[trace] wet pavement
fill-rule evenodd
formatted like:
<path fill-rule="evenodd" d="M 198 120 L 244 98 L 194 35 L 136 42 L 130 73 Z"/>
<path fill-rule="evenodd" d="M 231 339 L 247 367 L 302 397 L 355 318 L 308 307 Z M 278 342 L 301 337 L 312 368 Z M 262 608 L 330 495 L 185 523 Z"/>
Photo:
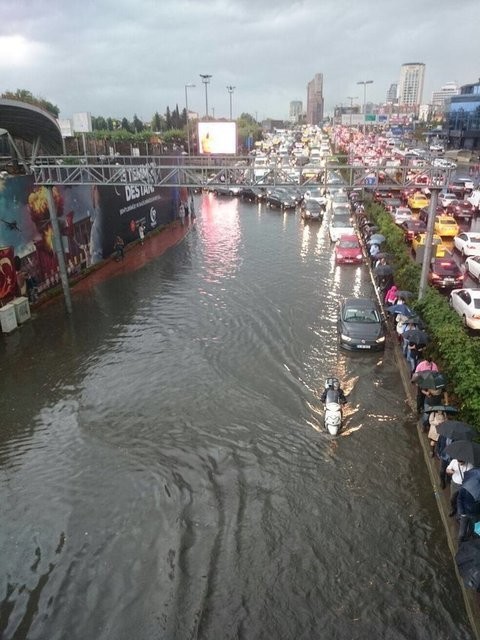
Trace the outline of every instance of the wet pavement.
<path fill-rule="evenodd" d="M 315 638 L 470 639 L 472 635 L 415 426 L 415 417 L 407 405 L 394 348 L 388 344 L 384 354 L 349 354 L 339 351 L 336 338 L 337 305 L 343 295 L 373 295 L 366 267 L 335 267 L 326 225 L 304 224 L 298 215 L 205 194 L 199 200 L 197 222 L 185 238 L 161 252 L 153 247 L 154 238 L 126 253 L 124 263 L 114 263 L 73 287 L 73 315 L 67 318 L 61 299 L 37 310 L 32 321 L 0 341 L 1 367 L 0 485 L 2 569 L 0 573 L 0 637 L 14 640 L 197 638 Z M 349 395 L 344 431 L 336 440 L 323 431 L 320 397 L 325 377 L 335 372 Z"/>

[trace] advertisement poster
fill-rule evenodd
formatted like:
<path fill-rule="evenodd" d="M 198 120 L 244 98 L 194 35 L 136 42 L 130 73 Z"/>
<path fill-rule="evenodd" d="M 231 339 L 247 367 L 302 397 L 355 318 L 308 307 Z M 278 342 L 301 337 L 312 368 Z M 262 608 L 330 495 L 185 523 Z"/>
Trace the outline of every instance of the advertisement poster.
<path fill-rule="evenodd" d="M 153 187 L 149 185 L 135 186 L 126 184 L 120 187 L 80 185 L 76 186 L 53 186 L 52 193 L 56 207 L 68 274 L 74 275 L 110 256 L 113 251 L 113 240 L 117 234 L 121 235 L 125 244 L 138 239 L 138 227 L 142 221 L 146 233 L 173 221 L 181 198 L 181 189 Z M 13 251 L 14 265 L 20 261 L 20 268 L 26 277 L 32 279 L 40 292 L 59 283 L 60 279 L 58 262 L 53 243 L 53 235 L 48 206 L 46 187 L 35 185 L 32 176 L 7 176 L 0 179 L 0 247 L 9 252 L 4 254 L 2 287 L 6 288 L 9 278 L 8 257 Z"/>
<path fill-rule="evenodd" d="M 201 155 L 218 154 L 235 154 L 237 145 L 236 122 L 198 122 L 198 129 L 199 152 Z"/>

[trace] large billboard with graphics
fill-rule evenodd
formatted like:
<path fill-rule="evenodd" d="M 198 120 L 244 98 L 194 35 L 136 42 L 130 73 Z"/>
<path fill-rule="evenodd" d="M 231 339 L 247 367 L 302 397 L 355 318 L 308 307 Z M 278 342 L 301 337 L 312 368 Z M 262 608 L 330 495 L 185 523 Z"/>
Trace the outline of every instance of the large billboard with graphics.
<path fill-rule="evenodd" d="M 120 187 L 79 185 L 73 186 L 53 187 L 53 194 L 59 221 L 68 272 L 73 275 L 111 255 L 115 236 L 120 234 L 126 243 L 138 239 L 138 226 L 143 221 L 146 232 L 173 222 L 182 196 L 182 189 L 161 188 L 148 185 L 136 186 L 125 184 Z M 59 283 L 58 263 L 53 245 L 53 238 L 45 187 L 35 186 L 32 176 L 7 176 L 0 179 L 0 250 L 6 255 L 15 257 L 15 262 L 28 280 L 33 279 L 40 291 Z M 3 296 L 4 301 L 13 296 L 8 293 Z M 1 288 L 5 293 L 5 282 Z"/>
<path fill-rule="evenodd" d="M 235 154 L 237 139 L 235 122 L 198 122 L 198 131 L 199 153 L 204 155 L 213 154 Z"/>

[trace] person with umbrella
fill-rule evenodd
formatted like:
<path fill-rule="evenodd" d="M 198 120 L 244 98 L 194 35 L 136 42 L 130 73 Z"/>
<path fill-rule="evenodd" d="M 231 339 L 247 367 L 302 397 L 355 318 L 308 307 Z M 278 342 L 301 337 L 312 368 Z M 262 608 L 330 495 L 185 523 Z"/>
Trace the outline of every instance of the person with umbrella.
<path fill-rule="evenodd" d="M 463 483 L 464 477 L 466 472 L 473 468 L 473 464 L 456 458 L 453 458 L 448 465 L 446 469 L 446 474 L 451 477 L 450 486 L 450 492 L 451 510 L 448 517 L 452 517 L 456 515 L 457 510 L 456 506 L 458 493 Z"/>
<path fill-rule="evenodd" d="M 462 485 L 458 491 L 456 504 L 457 514 L 459 518 L 459 527 L 458 538 L 459 542 L 464 541 L 471 537 L 474 523 L 480 514 L 480 468 L 474 467 L 464 474 Z M 477 464 L 480 464 L 480 445 L 470 442 L 469 444 L 478 449 L 477 454 L 470 457 L 470 462 L 475 465 L 475 459 L 477 459 Z M 454 445 L 460 445 L 464 441 L 458 441 L 451 444 L 448 448 L 452 456 L 451 449 Z M 469 454 L 457 456 L 468 458 Z"/>
<path fill-rule="evenodd" d="M 444 490 L 452 477 L 446 475 L 446 469 L 451 460 L 451 456 L 446 451 L 450 444 L 459 440 L 473 440 L 474 428 L 466 423 L 452 419 L 448 419 L 439 425 L 437 429 L 439 436 L 437 443 L 437 455 L 440 461 L 439 475 L 441 487 Z M 444 409 L 449 415 L 457 412 L 455 408 L 448 405 L 443 405 Z"/>
<path fill-rule="evenodd" d="M 428 420 L 429 428 L 427 436 L 429 440 L 431 455 L 432 459 L 435 456 L 437 442 L 439 438 L 439 434 L 437 430 L 437 426 L 438 426 L 447 419 L 447 413 L 442 409 L 435 409 L 431 408 L 433 409 L 428 412 Z"/>
<path fill-rule="evenodd" d="M 380 252 L 380 248 L 379 244 L 373 243 L 370 246 L 369 252 L 371 265 L 373 267 L 377 259 L 376 258 L 377 254 Z"/>
<path fill-rule="evenodd" d="M 384 299 L 384 303 L 387 305 L 395 305 L 395 304 L 397 300 L 398 294 L 397 295 L 398 288 L 394 283 L 388 290 L 385 295 Z"/>
<path fill-rule="evenodd" d="M 419 375 L 428 371 L 433 371 L 438 372 L 438 367 L 429 355 L 423 355 L 415 368 L 411 379 L 412 383 L 416 383 L 421 376 Z M 425 396 L 421 388 L 417 384 L 417 392 L 416 403 L 417 413 L 421 413 L 424 408 L 424 400 Z"/>

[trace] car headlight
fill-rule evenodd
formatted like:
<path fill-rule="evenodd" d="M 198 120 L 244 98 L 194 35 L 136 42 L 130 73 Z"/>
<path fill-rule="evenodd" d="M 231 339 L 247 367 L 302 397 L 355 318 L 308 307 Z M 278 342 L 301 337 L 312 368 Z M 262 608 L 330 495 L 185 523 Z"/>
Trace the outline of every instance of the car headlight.
<path fill-rule="evenodd" d="M 356 259 L 362 259 L 362 254 L 357 254 Z"/>
<path fill-rule="evenodd" d="M 349 337 L 349 336 L 345 334 L 341 334 L 341 339 L 344 341 L 348 342 L 352 340 L 353 339 Z"/>
<path fill-rule="evenodd" d="M 377 344 L 378 343 L 383 343 L 385 340 L 385 336 L 383 336 L 376 339 Z"/>

